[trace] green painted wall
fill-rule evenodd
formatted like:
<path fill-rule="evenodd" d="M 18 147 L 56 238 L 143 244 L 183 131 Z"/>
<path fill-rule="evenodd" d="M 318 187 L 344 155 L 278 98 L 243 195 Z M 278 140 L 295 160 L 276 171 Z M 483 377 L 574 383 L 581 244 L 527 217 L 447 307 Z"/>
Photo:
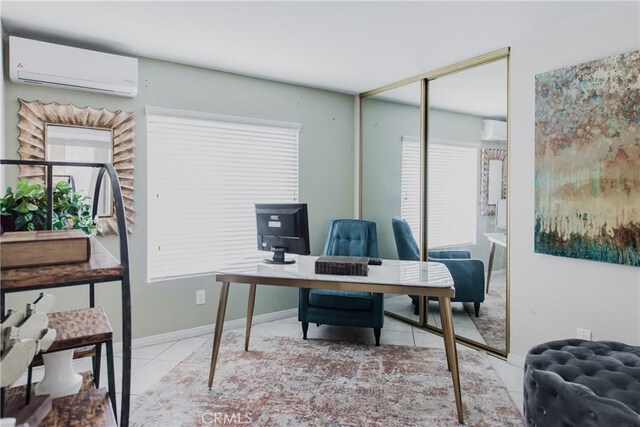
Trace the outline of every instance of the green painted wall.
<path fill-rule="evenodd" d="M 365 98 L 362 105 L 363 139 L 362 186 L 362 218 L 376 222 L 378 237 L 379 257 L 387 259 L 397 259 L 397 253 L 391 220 L 395 216 L 400 216 L 401 208 L 402 137 L 420 138 L 420 107 L 372 98 Z"/>
<path fill-rule="evenodd" d="M 211 276 L 151 283 L 146 282 L 147 200 L 147 183 L 146 124 L 144 110 L 146 105 L 302 123 L 300 142 L 300 201 L 308 203 L 312 254 L 319 254 L 323 247 L 328 220 L 338 217 L 353 217 L 354 181 L 354 113 L 352 96 L 321 90 L 219 72 L 166 62 L 142 58 L 139 62 L 140 89 L 136 98 L 126 98 L 83 92 L 12 83 L 5 79 L 5 146 L 3 150 L 7 158 L 18 158 L 18 99 L 71 103 L 79 107 L 87 106 L 134 112 L 136 118 L 135 181 L 136 213 L 133 233 L 130 237 L 130 254 L 132 290 L 133 335 L 137 338 L 214 323 L 220 285 Z M 258 287 L 255 314 L 269 313 L 297 307 L 297 289 Z M 112 284 L 97 285 L 97 304 L 105 306 L 119 341 L 121 322 L 119 286 Z M 57 296 L 56 310 L 86 307 L 88 294 L 85 286 L 51 291 Z M 238 285 L 231 288 L 227 311 L 227 320 L 246 317 L 247 285 Z M 34 292 L 8 295 L 7 304 L 8 308 L 21 308 L 35 297 Z M 207 304 L 195 306 L 195 292 L 199 289 L 206 289 Z M 102 238 L 103 243 L 115 254 L 118 249 L 117 237 Z M 16 170 L 4 172 L 10 183 L 15 182 Z M 177 175 L 174 179 L 190 179 Z"/>

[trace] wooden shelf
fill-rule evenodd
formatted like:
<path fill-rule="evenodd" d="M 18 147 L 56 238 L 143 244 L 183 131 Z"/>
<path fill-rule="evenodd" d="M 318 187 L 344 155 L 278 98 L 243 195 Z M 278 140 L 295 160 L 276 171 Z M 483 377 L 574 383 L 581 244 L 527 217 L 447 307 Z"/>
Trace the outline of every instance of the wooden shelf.
<path fill-rule="evenodd" d="M 48 314 L 49 322 L 49 328 L 55 329 L 57 333 L 56 337 L 50 348 L 44 354 L 62 350 L 71 349 L 105 342 L 112 339 L 112 329 L 105 312 L 102 307 L 95 307 L 84 309 L 51 313 Z"/>
<path fill-rule="evenodd" d="M 48 314 L 49 322 L 48 327 L 56 330 L 57 333 L 54 341 L 44 354 L 62 350 L 74 349 L 74 359 L 93 356 L 96 354 L 95 348 L 95 344 L 103 343 L 112 339 L 113 334 L 111 326 L 104 310 L 102 307 L 89 308 Z M 43 363 L 41 353 L 33 359 L 33 366 L 41 366 Z"/>
<path fill-rule="evenodd" d="M 43 421 L 41 425 L 43 427 L 55 426 L 56 427 L 92 427 L 102 426 L 109 427 L 117 425 L 106 389 L 102 388 L 81 392 L 79 394 L 53 399 L 51 412 Z"/>
<path fill-rule="evenodd" d="M 93 388 L 92 374 L 86 371 L 83 375 L 83 382 L 80 393 L 53 399 L 51 403 L 51 410 L 44 418 L 40 425 L 42 427 L 55 427 L 116 426 L 117 424 L 106 389 L 102 388 L 98 389 Z M 7 409 L 22 411 L 28 408 L 20 403 L 24 401 L 25 391 L 25 385 L 8 389 L 6 393 L 6 399 Z M 32 402 L 40 398 L 32 393 Z M 12 416 L 8 412 L 5 416 Z"/>
<path fill-rule="evenodd" d="M 88 262 L 32 267 L 8 268 L 0 268 L 0 278 L 4 293 L 38 289 L 42 288 L 70 286 L 90 282 L 94 283 L 121 280 L 123 275 L 123 267 L 106 249 L 97 239 L 92 238 L 91 258 Z"/>

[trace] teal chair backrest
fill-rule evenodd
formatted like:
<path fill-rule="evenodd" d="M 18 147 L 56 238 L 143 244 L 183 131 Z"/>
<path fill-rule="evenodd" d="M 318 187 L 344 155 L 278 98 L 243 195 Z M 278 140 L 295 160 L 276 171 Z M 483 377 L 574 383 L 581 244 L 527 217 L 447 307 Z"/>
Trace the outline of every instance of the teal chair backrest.
<path fill-rule="evenodd" d="M 324 250 L 324 255 L 343 256 L 355 256 L 377 258 L 378 256 L 376 223 L 371 221 L 352 219 L 335 219 L 330 222 L 327 238 Z"/>
<path fill-rule="evenodd" d="M 395 216 L 392 220 L 392 225 L 398 256 L 400 260 L 418 261 L 420 258 L 418 245 L 414 238 L 410 227 L 406 220 Z"/>

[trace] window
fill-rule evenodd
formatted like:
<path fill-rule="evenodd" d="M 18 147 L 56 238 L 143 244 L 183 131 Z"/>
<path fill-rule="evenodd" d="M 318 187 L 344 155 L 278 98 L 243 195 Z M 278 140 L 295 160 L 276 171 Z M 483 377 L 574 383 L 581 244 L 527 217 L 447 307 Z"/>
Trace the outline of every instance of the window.
<path fill-rule="evenodd" d="M 435 248 L 447 246 L 472 245 L 476 243 L 478 166 L 478 154 L 477 149 L 446 144 L 440 144 L 431 142 L 429 148 L 428 163 L 428 248 Z"/>
<path fill-rule="evenodd" d="M 294 203 L 298 201 L 298 142 L 299 124 L 267 121 L 209 114 L 179 111 L 147 106 L 148 182 L 148 281 L 209 274 L 224 266 L 233 266 L 266 257 L 256 249 L 255 203 Z"/>
<path fill-rule="evenodd" d="M 472 245 L 476 243 L 477 207 L 477 176 L 478 166 L 477 149 L 431 142 L 429 146 L 428 159 L 428 248 L 435 248 L 453 246 Z M 419 140 L 415 138 L 402 137 L 402 182 L 401 215 L 409 223 L 417 242 L 420 235 L 420 157 Z"/>

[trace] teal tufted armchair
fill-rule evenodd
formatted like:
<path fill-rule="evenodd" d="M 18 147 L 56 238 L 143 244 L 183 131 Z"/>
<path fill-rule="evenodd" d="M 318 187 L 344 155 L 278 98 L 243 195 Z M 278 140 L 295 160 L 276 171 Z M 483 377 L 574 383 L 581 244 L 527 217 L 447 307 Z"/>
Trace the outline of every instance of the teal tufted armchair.
<path fill-rule="evenodd" d="M 302 324 L 303 338 L 307 340 L 308 323 L 360 327 L 373 327 L 376 345 L 380 345 L 380 335 L 384 320 L 383 294 L 367 292 L 300 288 L 298 318 Z M 323 255 L 369 257 L 374 258 L 378 257 L 376 223 L 371 221 L 350 219 L 337 219 L 330 222 L 327 238 Z"/>
<path fill-rule="evenodd" d="M 428 261 L 439 262 L 446 265 L 452 275 L 456 292 L 455 298 L 450 301 L 455 302 L 474 302 L 475 317 L 479 317 L 480 304 L 484 301 L 485 296 L 484 287 L 484 265 L 482 261 L 471 258 L 470 252 L 458 250 L 428 251 Z M 393 217 L 392 223 L 399 259 L 404 260 L 420 260 L 418 246 L 413 236 L 409 225 L 403 218 Z M 415 306 L 414 312 L 418 315 L 418 296 L 410 296 Z"/>

